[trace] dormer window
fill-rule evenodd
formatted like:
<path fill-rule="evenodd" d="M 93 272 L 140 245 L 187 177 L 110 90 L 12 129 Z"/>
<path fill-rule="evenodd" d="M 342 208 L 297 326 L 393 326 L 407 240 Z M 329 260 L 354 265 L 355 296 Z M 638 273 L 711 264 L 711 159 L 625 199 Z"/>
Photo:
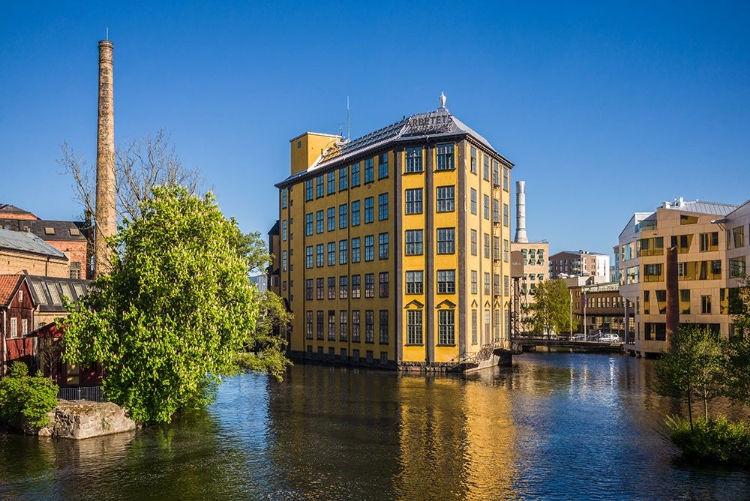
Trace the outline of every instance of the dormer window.
<path fill-rule="evenodd" d="M 45 235 L 54 235 L 55 233 L 55 228 L 51 227 L 45 227 L 44 230 Z"/>

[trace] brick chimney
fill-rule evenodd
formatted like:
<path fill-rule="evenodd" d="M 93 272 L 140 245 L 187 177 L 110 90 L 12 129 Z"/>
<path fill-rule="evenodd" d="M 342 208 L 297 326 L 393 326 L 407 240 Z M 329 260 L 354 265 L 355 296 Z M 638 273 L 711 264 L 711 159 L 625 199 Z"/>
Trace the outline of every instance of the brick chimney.
<path fill-rule="evenodd" d="M 96 185 L 95 244 L 95 277 L 109 273 L 111 268 L 110 259 L 110 251 L 106 243 L 106 238 L 114 235 L 116 231 L 115 190 L 115 159 L 114 126 L 113 75 L 113 44 L 108 40 L 101 40 L 99 44 L 99 76 Z"/>

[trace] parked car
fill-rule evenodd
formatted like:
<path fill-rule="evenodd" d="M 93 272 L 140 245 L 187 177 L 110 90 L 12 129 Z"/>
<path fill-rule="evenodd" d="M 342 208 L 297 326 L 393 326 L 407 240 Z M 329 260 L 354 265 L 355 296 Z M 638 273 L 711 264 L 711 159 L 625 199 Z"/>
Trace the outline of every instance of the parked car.
<path fill-rule="evenodd" d="M 618 334 L 612 333 L 604 333 L 606 334 L 601 334 L 599 337 L 599 342 L 617 343 L 620 342 L 620 338 Z"/>
<path fill-rule="evenodd" d="M 586 340 L 586 336 L 584 334 L 580 333 L 576 334 L 574 334 L 572 338 L 573 341 L 584 341 Z"/>

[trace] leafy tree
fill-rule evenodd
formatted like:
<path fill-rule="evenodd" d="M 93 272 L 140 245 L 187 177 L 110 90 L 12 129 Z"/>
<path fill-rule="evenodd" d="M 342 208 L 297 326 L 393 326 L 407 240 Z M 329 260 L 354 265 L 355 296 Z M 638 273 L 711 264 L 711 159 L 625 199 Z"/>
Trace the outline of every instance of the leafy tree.
<path fill-rule="evenodd" d="M 656 379 L 655 390 L 663 395 L 686 399 L 688 404 L 688 413 L 691 431 L 693 427 L 693 417 L 692 406 L 694 398 L 699 398 L 703 403 L 705 420 L 709 418 L 708 402 L 725 391 L 726 373 L 726 362 L 722 342 L 715 333 L 697 326 L 687 325 L 679 328 L 674 350 L 663 352 L 660 360 L 656 367 Z"/>
<path fill-rule="evenodd" d="M 729 300 L 730 313 L 732 317 L 734 329 L 734 335 L 727 343 L 727 357 L 728 361 L 727 374 L 727 396 L 734 401 L 750 406 L 750 282 L 747 277 L 743 276 L 737 289 L 730 289 Z"/>
<path fill-rule="evenodd" d="M 28 376 L 28 367 L 22 362 L 16 361 L 11 364 L 10 373 L 0 381 L 0 421 L 15 428 L 22 428 L 25 422 L 33 428 L 41 428 L 49 422 L 48 414 L 57 404 L 57 386 L 50 380 L 39 374 L 32 376 Z"/>
<path fill-rule="evenodd" d="M 537 286 L 535 292 L 535 302 L 530 305 L 534 330 L 546 333 L 553 332 L 566 332 L 571 329 L 570 306 L 570 295 L 568 287 L 562 279 L 555 279 L 541 282 Z"/>
<path fill-rule="evenodd" d="M 133 418 L 142 422 L 169 422 L 176 411 L 186 408 L 205 405 L 211 397 L 209 390 L 220 382 L 221 377 L 234 371 L 233 356 L 247 346 L 253 346 L 258 338 L 255 329 L 259 311 L 257 289 L 248 281 L 248 271 L 252 264 L 247 254 L 246 242 L 235 221 L 226 219 L 221 213 L 211 193 L 200 198 L 179 187 L 155 187 L 151 197 L 142 202 L 139 216 L 132 220 L 126 219 L 111 244 L 120 251 L 114 255 L 112 273 L 97 280 L 91 293 L 83 299 L 79 311 L 69 305 L 67 320 L 60 322 L 65 334 L 66 362 L 82 364 L 97 360 L 107 369 L 102 383 L 104 392 L 111 401 L 128 408 Z M 276 370 L 278 358 L 260 357 L 256 368 Z M 265 344 L 270 355 L 279 347 Z"/>

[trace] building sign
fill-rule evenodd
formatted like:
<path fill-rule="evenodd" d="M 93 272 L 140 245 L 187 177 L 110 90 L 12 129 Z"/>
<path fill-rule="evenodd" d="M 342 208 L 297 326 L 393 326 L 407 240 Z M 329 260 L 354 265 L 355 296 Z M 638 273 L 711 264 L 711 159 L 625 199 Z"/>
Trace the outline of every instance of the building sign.
<path fill-rule="evenodd" d="M 444 111 L 437 111 L 426 114 L 418 115 L 409 118 L 404 135 L 447 133 L 454 130 L 454 123 L 451 115 Z"/>

